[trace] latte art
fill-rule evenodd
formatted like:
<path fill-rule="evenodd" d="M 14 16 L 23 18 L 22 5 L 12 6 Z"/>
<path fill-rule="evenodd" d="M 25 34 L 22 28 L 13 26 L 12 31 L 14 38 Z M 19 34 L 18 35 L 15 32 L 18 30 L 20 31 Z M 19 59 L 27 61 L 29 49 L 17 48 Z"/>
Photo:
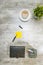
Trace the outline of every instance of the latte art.
<path fill-rule="evenodd" d="M 24 10 L 24 12 L 23 10 L 21 14 L 23 19 L 26 19 L 29 15 L 28 11 Z"/>

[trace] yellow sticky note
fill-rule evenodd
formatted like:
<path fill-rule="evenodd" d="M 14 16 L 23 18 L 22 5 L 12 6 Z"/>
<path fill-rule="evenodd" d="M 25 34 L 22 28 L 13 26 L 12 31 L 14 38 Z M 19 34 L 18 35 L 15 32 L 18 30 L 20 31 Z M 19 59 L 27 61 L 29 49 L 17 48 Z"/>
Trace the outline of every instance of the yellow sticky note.
<path fill-rule="evenodd" d="M 16 38 L 22 38 L 22 32 L 18 32 L 20 31 L 16 32 Z"/>

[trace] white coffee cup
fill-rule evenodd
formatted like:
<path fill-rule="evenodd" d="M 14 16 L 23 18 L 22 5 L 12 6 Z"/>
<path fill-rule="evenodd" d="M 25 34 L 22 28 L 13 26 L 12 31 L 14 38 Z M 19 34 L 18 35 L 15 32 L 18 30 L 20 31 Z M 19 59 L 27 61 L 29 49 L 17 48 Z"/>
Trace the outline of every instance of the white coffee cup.
<path fill-rule="evenodd" d="M 27 9 L 22 9 L 20 12 L 20 16 L 19 16 L 22 21 L 28 21 L 31 17 L 30 11 Z"/>

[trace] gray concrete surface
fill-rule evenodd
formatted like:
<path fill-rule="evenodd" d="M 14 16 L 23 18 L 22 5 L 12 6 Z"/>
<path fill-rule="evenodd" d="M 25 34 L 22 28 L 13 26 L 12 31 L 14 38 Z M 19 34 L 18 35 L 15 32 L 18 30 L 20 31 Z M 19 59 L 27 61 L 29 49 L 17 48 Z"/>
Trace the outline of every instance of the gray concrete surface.
<path fill-rule="evenodd" d="M 32 1 L 28 0 L 0 0 L 0 65 L 4 65 L 2 64 L 7 65 L 13 65 L 11 64 L 16 65 L 43 65 L 43 19 L 39 21 L 34 20 L 32 16 L 32 20 L 31 18 L 28 22 L 25 22 L 25 23 L 20 20 L 19 17 L 19 12 L 23 9 L 25 8 L 30 10 L 31 14 L 34 12 L 32 12 L 34 7 L 36 7 L 36 6 L 39 2 L 42 6 L 43 4 L 43 0 L 30 0 Z M 19 45 L 21 44 L 22 45 L 28 46 L 28 48 L 30 44 L 31 46 L 32 47 L 37 49 L 38 56 L 36 57 L 38 58 L 31 59 L 27 57 L 26 57 L 23 59 L 19 59 L 21 58 L 17 59 L 16 58 L 14 59 L 10 59 L 9 56 L 9 46 L 13 44 L 14 46 L 14 44 L 17 45 L 19 44 L 16 42 L 21 41 Z M 17 31 L 22 31 L 23 35 L 22 39 L 16 39 L 14 43 L 12 43 L 12 40 L 15 35 L 16 30 Z M 23 30 L 22 30 L 17 26 L 21 25 L 23 28 Z M 26 43 L 21 42 L 23 41 Z"/>

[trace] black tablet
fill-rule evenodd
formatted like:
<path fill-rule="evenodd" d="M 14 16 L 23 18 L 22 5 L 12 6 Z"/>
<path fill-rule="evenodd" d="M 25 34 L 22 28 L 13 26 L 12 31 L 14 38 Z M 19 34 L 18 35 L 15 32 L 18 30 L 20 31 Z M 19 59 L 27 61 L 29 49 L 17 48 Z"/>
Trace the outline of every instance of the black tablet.
<path fill-rule="evenodd" d="M 16 57 L 17 58 L 22 57 L 20 58 L 25 57 L 25 46 L 10 46 L 10 57 L 12 58 Z"/>

